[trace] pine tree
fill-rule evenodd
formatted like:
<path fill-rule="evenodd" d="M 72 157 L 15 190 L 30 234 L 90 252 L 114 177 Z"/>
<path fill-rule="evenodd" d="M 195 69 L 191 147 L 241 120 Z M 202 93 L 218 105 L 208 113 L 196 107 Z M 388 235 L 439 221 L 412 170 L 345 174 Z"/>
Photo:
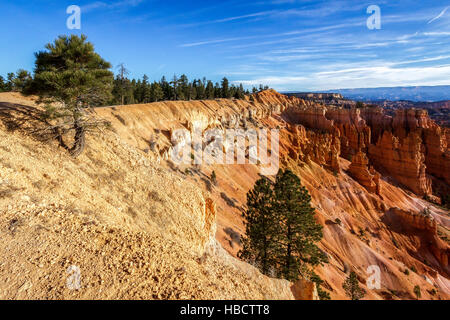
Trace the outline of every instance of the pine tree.
<path fill-rule="evenodd" d="M 284 278 L 291 281 L 297 280 L 301 274 L 310 272 L 309 267 L 318 265 L 328 261 L 325 254 L 317 247 L 316 242 L 320 241 L 323 237 L 322 226 L 315 221 L 314 214 L 314 209 L 310 206 L 311 198 L 306 188 L 302 186 L 300 180 L 294 173 L 289 170 L 280 170 L 277 175 L 274 190 L 275 200 L 273 205 L 280 225 L 280 232 L 278 236 L 278 242 L 280 247 L 276 253 L 276 258 Z"/>
<path fill-rule="evenodd" d="M 69 151 L 74 158 L 83 152 L 85 145 L 85 134 L 91 129 L 105 124 L 104 121 L 98 121 L 93 118 L 92 113 L 86 112 L 89 108 L 103 104 L 112 98 L 111 94 L 113 78 L 113 73 L 109 70 L 112 66 L 95 52 L 93 44 L 86 41 L 87 37 L 83 35 L 80 37 L 73 35 L 69 37 L 60 35 L 54 42 L 46 45 L 46 50 L 36 53 L 35 70 L 35 78 L 33 82 L 33 86 L 41 101 L 47 104 L 46 118 L 51 124 L 52 133 L 57 138 L 61 145 Z M 71 148 L 63 142 L 63 135 L 72 131 L 74 132 L 74 140 Z"/>
<path fill-rule="evenodd" d="M 245 91 L 242 83 L 241 83 L 238 90 L 238 97 L 236 98 L 240 99 L 244 99 L 245 97 Z"/>
<path fill-rule="evenodd" d="M 143 101 L 143 94 L 144 92 L 143 85 L 140 79 L 137 81 L 133 79 L 132 83 L 133 96 L 135 103 L 142 103 Z"/>
<path fill-rule="evenodd" d="M 27 90 L 29 90 L 32 85 L 32 79 L 33 81 L 31 74 L 27 71 L 23 69 L 19 69 L 16 74 L 16 75 L 12 81 L 13 85 L 13 91 L 24 92 L 25 94 Z"/>
<path fill-rule="evenodd" d="M 273 192 L 271 184 L 267 179 L 263 178 L 257 181 L 253 189 L 247 193 L 247 205 L 248 209 L 243 212 L 244 223 L 246 228 L 246 236 L 242 239 L 243 248 L 238 254 L 239 257 L 257 265 L 263 274 L 269 275 L 272 269 L 276 267 L 276 262 L 274 258 L 278 249 L 275 238 L 279 232 L 279 226 L 277 219 L 272 207 L 273 196 Z"/>
<path fill-rule="evenodd" d="M 175 101 L 179 99 L 179 91 L 178 87 L 179 81 L 177 76 L 175 75 L 174 74 L 172 81 L 171 80 L 170 84 L 172 87 L 172 95 Z"/>
<path fill-rule="evenodd" d="M 6 90 L 6 85 L 5 80 L 1 75 L 0 78 L 0 92 L 5 92 Z"/>
<path fill-rule="evenodd" d="M 172 99 L 171 92 L 172 94 L 172 90 L 169 83 L 167 81 L 165 77 L 166 76 L 163 76 L 160 81 L 159 84 L 161 88 L 163 91 L 164 95 L 163 99 L 166 100 L 170 100 Z"/>
<path fill-rule="evenodd" d="M 226 98 L 245 99 L 246 92 L 242 84 L 238 86 L 234 85 L 229 86 L 229 82 L 225 77 L 222 81 L 222 84 L 217 83 L 214 85 L 212 81 L 205 79 L 194 79 L 191 83 L 187 76 L 183 74 L 179 79 L 175 74 L 171 82 L 167 82 L 164 76 L 158 83 L 163 94 L 161 98 L 159 88 L 156 89 L 158 94 L 157 98 L 154 91 L 155 86 L 149 83 L 149 79 L 145 74 L 141 80 L 129 79 L 125 76 L 129 73 L 123 64 L 118 65 L 119 73 L 114 80 L 113 91 L 112 90 L 113 98 L 110 102 L 112 104 L 118 104 L 145 103 L 166 100 L 195 100 L 212 99 L 224 97 Z"/>
<path fill-rule="evenodd" d="M 218 82 L 217 81 L 214 87 L 214 96 L 215 98 L 219 98 L 222 97 L 223 92 L 222 88 Z"/>
<path fill-rule="evenodd" d="M 151 101 L 156 102 L 157 102 L 164 99 L 164 92 L 159 83 L 155 82 L 151 85 Z"/>
<path fill-rule="evenodd" d="M 331 298 L 329 293 L 321 288 L 321 284 L 322 285 L 324 281 L 314 272 L 313 271 L 310 277 L 310 280 L 316 284 L 317 292 L 320 300 L 330 300 Z"/>
<path fill-rule="evenodd" d="M 205 95 L 206 78 L 203 78 L 203 80 L 198 80 L 196 91 L 197 91 L 197 98 L 198 100 L 202 100 L 208 98 Z"/>
<path fill-rule="evenodd" d="M 217 185 L 217 177 L 215 171 L 212 171 L 210 181 L 211 179 L 211 182 L 215 185 Z"/>
<path fill-rule="evenodd" d="M 358 300 L 362 299 L 365 295 L 365 293 L 363 289 L 359 287 L 359 281 L 358 281 L 356 273 L 352 271 L 345 281 L 343 285 L 343 289 L 345 290 L 347 296 L 352 300 Z"/>
<path fill-rule="evenodd" d="M 212 82 L 213 81 L 208 81 L 206 86 L 205 93 L 206 99 L 210 99 L 211 100 L 215 98 L 215 94 L 214 86 Z"/>
<path fill-rule="evenodd" d="M 15 74 L 13 73 L 8 73 L 7 76 L 7 80 L 5 88 L 6 89 L 5 91 L 9 92 L 14 90 L 14 86 Z"/>
<path fill-rule="evenodd" d="M 180 77 L 179 82 L 179 93 L 178 91 L 179 100 L 191 100 L 191 92 L 189 82 L 187 76 L 184 74 Z"/>
<path fill-rule="evenodd" d="M 418 301 L 421 297 L 421 289 L 419 285 L 416 285 L 414 288 L 414 293 L 416 296 Z"/>
<path fill-rule="evenodd" d="M 221 97 L 224 98 L 230 98 L 231 96 L 229 85 L 229 82 L 227 78 L 225 76 L 222 80 L 221 85 Z"/>
<path fill-rule="evenodd" d="M 127 91 L 128 91 L 126 87 L 127 85 L 127 81 L 126 77 L 129 73 L 129 70 L 126 69 L 124 63 L 122 63 L 117 66 L 117 67 L 119 70 L 119 74 L 118 76 L 120 87 L 119 91 L 121 96 L 121 104 L 124 105 L 125 103 L 125 95 Z"/>
<path fill-rule="evenodd" d="M 152 85 L 148 82 L 149 78 L 145 75 L 144 75 L 142 83 L 143 83 L 143 91 L 142 102 L 144 103 L 148 103 L 154 101 L 156 101 L 152 99 Z"/>

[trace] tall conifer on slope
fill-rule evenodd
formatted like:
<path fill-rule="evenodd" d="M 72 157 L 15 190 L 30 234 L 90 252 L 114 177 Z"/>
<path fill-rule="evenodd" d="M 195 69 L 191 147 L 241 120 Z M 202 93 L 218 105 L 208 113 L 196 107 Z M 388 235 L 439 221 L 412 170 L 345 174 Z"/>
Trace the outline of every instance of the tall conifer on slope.
<path fill-rule="evenodd" d="M 359 282 L 357 276 L 357 274 L 353 271 L 352 271 L 347 278 L 343 284 L 343 288 L 345 291 L 347 296 L 352 300 L 358 300 L 362 299 L 365 295 L 365 293 L 363 289 L 359 287 Z"/>
<path fill-rule="evenodd" d="M 300 179 L 290 170 L 280 170 L 277 175 L 274 190 L 274 198 L 273 209 L 276 213 L 280 226 L 280 232 L 277 238 L 279 248 L 276 253 L 276 259 L 283 277 L 288 280 L 293 281 L 297 280 L 302 273 L 305 276 L 311 274 L 310 268 L 328 261 L 325 253 L 320 250 L 316 244 L 323 237 L 322 226 L 315 221 L 314 214 L 314 208 L 311 207 L 311 197 L 305 187 L 301 185 Z"/>
<path fill-rule="evenodd" d="M 268 275 L 276 266 L 274 258 L 278 249 L 275 238 L 279 232 L 279 224 L 272 208 L 273 196 L 273 192 L 271 182 L 265 178 L 262 178 L 255 183 L 254 188 L 247 193 L 247 205 L 248 209 L 243 212 L 243 216 L 245 220 L 246 234 L 242 241 L 243 247 L 239 253 L 239 257 L 258 266 L 262 273 Z"/>
<path fill-rule="evenodd" d="M 246 236 L 243 240 L 243 249 L 239 252 L 240 257 L 250 262 L 255 262 L 263 273 L 272 275 L 272 270 L 280 277 L 294 282 L 301 276 L 311 279 L 314 274 L 312 268 L 327 261 L 326 255 L 315 244 L 323 238 L 322 227 L 314 220 L 314 210 L 310 205 L 311 198 L 306 188 L 302 186 L 298 177 L 289 170 L 280 170 L 277 175 L 275 185 L 265 178 L 257 181 L 253 189 L 247 195 L 247 210 L 243 212 L 246 229 Z"/>

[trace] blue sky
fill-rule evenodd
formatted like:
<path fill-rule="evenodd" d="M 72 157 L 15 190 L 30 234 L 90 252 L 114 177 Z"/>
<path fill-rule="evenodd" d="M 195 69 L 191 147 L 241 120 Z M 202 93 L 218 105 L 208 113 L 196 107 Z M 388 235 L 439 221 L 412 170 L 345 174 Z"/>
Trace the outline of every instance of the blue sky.
<path fill-rule="evenodd" d="M 61 34 L 84 33 L 103 57 L 114 65 L 124 62 L 134 78 L 146 74 L 152 79 L 184 73 L 190 78 L 205 77 L 217 81 L 226 75 L 231 81 L 242 82 L 248 86 L 264 83 L 280 91 L 293 90 L 323 90 L 340 88 L 450 84 L 450 1 L 377 1 L 351 1 L 339 0 L 331 1 L 259 0 L 253 1 L 231 0 L 217 1 L 95 0 L 73 0 L 69 1 L 51 0 L 36 1 L 26 0 L 1 0 L 0 5 L 0 37 L 2 44 L 0 52 L 0 75 L 22 68 L 33 70 L 34 53 Z M 68 30 L 66 26 L 68 5 L 81 6 L 81 30 Z M 365 24 L 370 15 L 366 11 L 369 5 L 378 5 L 381 10 L 381 30 L 369 30 Z"/>

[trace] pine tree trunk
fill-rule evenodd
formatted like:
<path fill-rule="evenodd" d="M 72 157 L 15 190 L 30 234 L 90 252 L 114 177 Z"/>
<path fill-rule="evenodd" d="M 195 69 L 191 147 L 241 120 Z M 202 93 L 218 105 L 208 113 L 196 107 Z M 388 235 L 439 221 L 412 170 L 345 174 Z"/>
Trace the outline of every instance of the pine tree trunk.
<path fill-rule="evenodd" d="M 286 260 L 287 258 L 286 265 L 286 279 L 290 280 L 290 268 L 291 252 L 291 227 L 289 224 L 288 228 L 287 239 L 288 240 L 287 251 Z"/>
<path fill-rule="evenodd" d="M 70 155 L 75 158 L 77 157 L 84 151 L 85 147 L 85 129 L 84 127 L 80 125 L 78 121 L 75 121 L 74 125 L 75 131 L 74 143 L 72 147 L 69 151 Z"/>

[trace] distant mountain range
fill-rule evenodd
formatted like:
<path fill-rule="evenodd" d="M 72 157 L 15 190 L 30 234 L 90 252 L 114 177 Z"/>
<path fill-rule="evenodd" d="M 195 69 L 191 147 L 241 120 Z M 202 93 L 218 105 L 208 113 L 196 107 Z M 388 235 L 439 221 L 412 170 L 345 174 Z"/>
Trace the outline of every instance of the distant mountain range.
<path fill-rule="evenodd" d="M 387 100 L 394 101 L 402 100 L 431 102 L 450 100 L 450 85 L 445 86 L 427 86 L 405 87 L 391 87 L 369 88 L 341 89 L 322 91 L 325 93 L 340 93 L 346 98 L 353 100 L 362 101 Z"/>
<path fill-rule="evenodd" d="M 427 86 L 405 87 L 390 87 L 368 88 L 342 89 L 338 89 L 323 91 L 315 91 L 322 93 L 340 93 L 347 99 L 359 101 L 366 101 L 389 100 L 391 101 L 406 100 L 417 102 L 435 102 L 439 101 L 450 100 L 450 85 L 444 86 Z M 292 94 L 296 92 L 288 92 Z"/>

